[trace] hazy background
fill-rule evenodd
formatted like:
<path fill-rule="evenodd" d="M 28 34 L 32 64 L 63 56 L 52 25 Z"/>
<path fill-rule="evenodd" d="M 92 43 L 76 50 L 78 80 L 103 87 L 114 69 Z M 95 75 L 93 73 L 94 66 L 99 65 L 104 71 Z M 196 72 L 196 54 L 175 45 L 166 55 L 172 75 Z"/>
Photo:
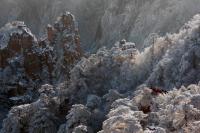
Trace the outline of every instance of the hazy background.
<path fill-rule="evenodd" d="M 15 20 L 21 20 L 25 22 L 37 36 L 42 36 L 45 32 L 45 28 L 48 23 L 52 24 L 60 13 L 66 10 L 70 11 L 76 16 L 79 26 L 83 48 L 91 51 L 103 46 L 112 46 L 117 41 L 123 38 L 135 42 L 138 48 L 142 49 L 145 38 L 149 36 L 150 33 L 156 33 L 160 35 L 164 35 L 168 32 L 175 32 L 186 22 L 196 14 L 200 11 L 200 0 L 0 0 L 0 26 L 4 26 L 7 22 Z"/>

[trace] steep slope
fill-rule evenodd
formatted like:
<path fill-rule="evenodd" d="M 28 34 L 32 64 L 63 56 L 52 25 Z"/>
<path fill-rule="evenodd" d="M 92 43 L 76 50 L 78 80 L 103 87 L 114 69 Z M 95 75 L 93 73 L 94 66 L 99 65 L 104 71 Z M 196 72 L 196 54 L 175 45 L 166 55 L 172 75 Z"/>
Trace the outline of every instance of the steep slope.
<path fill-rule="evenodd" d="M 173 33 L 178 31 L 182 25 L 190 19 L 195 14 L 199 13 L 200 7 L 200 1 L 198 0 L 129 0 L 83 0 L 85 1 L 77 0 L 27 0 L 2 0 L 0 10 L 1 11 L 0 16 L 1 21 L 0 26 L 2 26 L 9 21 L 18 20 L 26 21 L 25 22 L 31 29 L 36 35 L 41 35 L 45 32 L 44 28 L 46 24 L 53 22 L 56 18 L 62 11 L 67 10 L 73 13 L 78 19 L 80 26 L 80 33 L 82 37 L 82 41 L 83 43 L 82 48 L 86 49 L 89 51 L 95 51 L 99 48 L 103 46 L 107 46 L 111 48 L 115 42 L 120 40 L 124 38 L 129 41 L 135 42 L 138 48 L 142 50 L 144 46 L 143 44 L 144 40 L 148 37 L 150 33 L 157 33 L 162 36 L 169 32 Z"/>
<path fill-rule="evenodd" d="M 150 33 L 157 33 L 163 35 L 169 32 L 173 33 L 180 29 L 180 26 L 189 20 L 191 16 L 192 16 L 199 12 L 199 6 L 200 2 L 196 0 L 189 1 L 185 0 L 130 0 L 122 1 L 118 0 L 112 1 L 114 0 L 108 0 L 106 4 L 107 6 L 104 14 L 101 20 L 101 26 L 102 36 L 97 44 L 109 46 L 109 44 L 115 43 L 116 40 L 120 38 L 124 38 L 128 40 L 136 43 L 138 48 L 141 49 L 143 48 L 143 41 L 147 38 Z"/>
<path fill-rule="evenodd" d="M 197 83 L 200 79 L 200 78 L 197 73 L 199 73 L 199 54 L 200 43 L 199 39 L 200 35 L 200 15 L 195 15 L 192 20 L 185 24 L 177 34 L 169 34 L 165 37 L 158 38 L 155 42 L 154 45 L 154 51 L 153 55 L 154 63 L 154 67 L 153 71 L 147 81 L 147 82 L 150 86 L 152 84 L 166 88 L 178 87 L 178 88 L 182 85 L 188 85 L 192 83 Z"/>
<path fill-rule="evenodd" d="M 154 41 L 148 40 L 147 48 L 143 52 L 139 52 L 136 48 L 135 44 L 124 40 L 119 41 L 110 50 L 104 47 L 98 50 L 97 54 L 93 54 L 88 57 L 84 57 L 70 69 L 68 80 L 56 86 L 52 86 L 47 84 L 42 86 L 38 91 L 40 96 L 35 102 L 28 104 L 12 107 L 7 117 L 3 122 L 2 133 L 23 132 L 29 132 L 33 133 L 40 132 L 49 132 L 49 131 L 61 133 L 69 132 L 76 133 L 91 133 L 96 132 L 107 133 L 114 132 L 137 133 L 144 132 L 148 133 L 155 132 L 167 133 L 190 132 L 198 132 L 200 117 L 198 103 L 200 93 L 199 81 L 199 51 L 200 43 L 199 39 L 200 31 L 200 15 L 196 15 L 180 29 L 179 33 L 171 34 L 161 37 L 157 36 L 153 36 Z M 59 23 L 53 27 L 49 26 L 48 39 L 51 40 L 52 35 L 50 31 L 54 31 Z M 64 17 L 61 16 L 58 20 L 67 20 L 62 18 L 74 18 L 69 14 L 64 14 Z M 65 23 L 60 24 L 65 27 Z M 186 89 L 183 85 L 188 86 Z"/>

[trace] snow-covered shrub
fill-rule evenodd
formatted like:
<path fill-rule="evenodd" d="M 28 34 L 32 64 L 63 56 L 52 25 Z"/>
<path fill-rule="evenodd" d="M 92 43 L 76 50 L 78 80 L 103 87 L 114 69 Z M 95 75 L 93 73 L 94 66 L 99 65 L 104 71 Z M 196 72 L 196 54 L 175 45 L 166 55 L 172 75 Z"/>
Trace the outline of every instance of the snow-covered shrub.
<path fill-rule="evenodd" d="M 200 85 L 191 85 L 187 87 L 187 88 L 183 87 L 169 91 L 168 93 L 158 93 L 156 96 L 153 92 L 154 90 L 147 88 L 142 89 L 135 92 L 135 97 L 131 99 L 127 100 L 120 99 L 113 103 L 113 109 L 109 112 L 107 120 L 103 122 L 103 129 L 102 133 L 116 132 L 133 133 L 143 132 L 148 133 L 169 133 L 176 132 L 174 133 L 183 132 L 198 132 L 199 128 L 200 116 L 200 111 L 198 107 L 198 97 L 200 93 Z M 145 107 L 149 105 L 150 109 L 149 112 L 145 112 L 145 110 L 141 109 L 141 106 Z M 119 102 L 120 101 L 124 101 L 126 104 Z"/>
<path fill-rule="evenodd" d="M 66 117 L 67 121 L 65 125 L 61 126 L 59 130 L 59 133 L 71 132 L 75 132 L 76 133 L 75 131 L 81 130 L 85 131 L 83 130 L 87 131 L 87 128 L 91 128 L 86 126 L 90 125 L 89 124 L 91 117 L 91 113 L 88 109 L 88 108 L 83 105 L 79 104 L 80 105 L 73 105 L 70 111 L 69 110 L 69 114 Z M 84 125 L 85 128 L 82 128 L 84 127 L 80 125 Z"/>
<path fill-rule="evenodd" d="M 37 101 L 30 104 L 28 104 L 17 106 L 12 107 L 7 117 L 3 122 L 3 128 L 1 129 L 1 133 L 14 133 L 29 132 L 33 133 L 40 132 L 51 132 L 53 133 L 57 131 L 59 123 L 59 121 L 56 115 L 58 113 L 59 101 L 57 97 L 55 95 L 55 91 L 54 91 L 52 86 L 48 85 L 45 85 L 41 87 L 40 92 L 40 97 Z"/>
<path fill-rule="evenodd" d="M 29 133 L 53 133 L 57 132 L 57 131 L 59 124 L 58 118 L 46 108 L 43 108 L 41 109 L 36 112 L 34 112 L 34 114 L 31 119 L 30 121 L 29 128 Z"/>

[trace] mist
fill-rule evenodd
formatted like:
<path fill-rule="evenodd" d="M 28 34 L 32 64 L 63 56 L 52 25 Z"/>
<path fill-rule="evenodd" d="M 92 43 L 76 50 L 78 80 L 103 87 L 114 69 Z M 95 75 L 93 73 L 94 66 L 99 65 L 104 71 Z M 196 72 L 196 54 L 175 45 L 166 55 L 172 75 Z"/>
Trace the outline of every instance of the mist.
<path fill-rule="evenodd" d="M 0 20 L 1 18 L 0 26 L 4 26 L 7 22 L 15 20 L 19 20 L 24 21 L 29 26 L 33 33 L 38 36 L 42 36 L 45 32 L 45 28 L 48 23 L 53 23 L 57 16 L 64 11 L 68 11 L 75 15 L 79 25 L 80 34 L 81 34 L 82 47 L 88 51 L 94 51 L 103 46 L 112 47 L 115 42 L 120 40 L 124 38 L 130 41 L 135 42 L 140 51 L 143 47 L 144 40 L 148 37 L 150 33 L 156 33 L 160 35 L 164 35 L 169 32 L 177 32 L 184 23 L 191 19 L 191 17 L 198 13 L 200 9 L 200 0 L 190 0 L 192 1 L 184 0 L 128 0 L 121 2 L 121 0 L 52 0 L 1 0 L 0 11 Z"/>

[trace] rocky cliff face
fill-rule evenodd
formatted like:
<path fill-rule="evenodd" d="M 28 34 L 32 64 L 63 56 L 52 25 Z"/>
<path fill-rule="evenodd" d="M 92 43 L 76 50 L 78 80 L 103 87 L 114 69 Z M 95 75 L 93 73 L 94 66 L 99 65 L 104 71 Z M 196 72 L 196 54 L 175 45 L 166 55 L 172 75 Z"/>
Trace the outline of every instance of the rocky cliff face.
<path fill-rule="evenodd" d="M 0 64 L 1 72 L 1 85 L 2 83 L 1 93 L 8 93 L 13 96 L 23 93 L 25 88 L 29 88 L 25 85 L 28 85 L 31 80 L 37 80 L 40 69 L 40 65 L 39 58 L 37 54 L 38 50 L 39 52 L 39 47 L 38 42 L 36 38 L 31 32 L 24 24 L 25 23 L 21 22 L 16 21 L 16 22 L 9 23 L 4 27 L 1 30 L 1 39 L 0 43 L 1 47 L 0 51 L 1 53 L 1 66 Z M 36 69 L 31 69 L 34 68 Z M 29 79 L 30 76 L 30 81 Z"/>
<path fill-rule="evenodd" d="M 1 68 L 0 77 L 0 82 L 1 86 L 0 93 L 9 96 L 7 97 L 26 96 L 26 95 L 30 96 L 29 92 L 33 91 L 37 88 L 42 84 L 46 83 L 55 84 L 59 82 L 64 78 L 69 77 L 69 71 L 72 67 L 80 58 L 82 54 L 80 47 L 80 39 L 76 22 L 74 16 L 69 13 L 63 13 L 56 22 L 53 26 L 47 25 L 47 33 L 46 37 L 39 39 L 35 37 L 23 22 L 17 21 L 9 23 L 0 30 L 0 55 L 0 70 Z"/>
<path fill-rule="evenodd" d="M 73 65 L 77 63 L 78 59 L 79 61 L 82 55 L 83 56 L 82 50 L 81 49 L 79 32 L 77 23 L 74 16 L 68 12 L 64 12 L 60 17 L 59 16 L 53 26 L 49 25 L 47 27 L 47 37 L 40 40 L 39 43 L 42 46 L 49 46 L 53 48 L 52 50 L 53 56 L 52 58 L 47 57 L 49 58 L 46 62 L 53 60 L 54 60 L 54 63 L 53 67 L 55 68 L 48 68 L 52 70 L 51 75 L 54 79 L 53 83 L 65 80 L 69 77 L 69 72 L 71 68 L 72 70 Z M 48 67 L 52 67 L 52 64 L 49 64 Z"/>

